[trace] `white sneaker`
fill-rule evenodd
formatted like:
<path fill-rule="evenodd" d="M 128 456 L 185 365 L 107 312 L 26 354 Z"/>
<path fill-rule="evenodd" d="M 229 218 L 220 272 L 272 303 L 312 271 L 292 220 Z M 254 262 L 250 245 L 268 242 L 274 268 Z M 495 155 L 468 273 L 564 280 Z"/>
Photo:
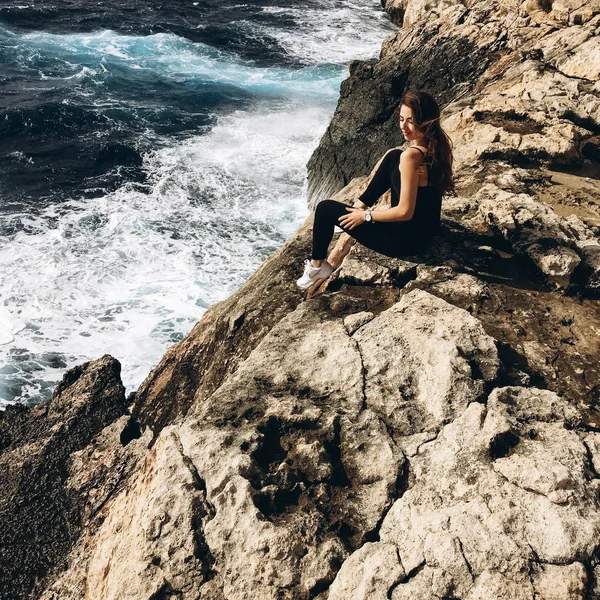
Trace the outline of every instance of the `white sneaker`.
<path fill-rule="evenodd" d="M 321 267 L 313 267 L 310 260 L 308 258 L 305 262 L 304 272 L 301 278 L 297 280 L 297 285 L 301 288 L 305 289 L 309 287 L 319 280 L 328 278 L 334 270 L 333 266 L 329 264 L 326 260 L 322 262 Z"/>

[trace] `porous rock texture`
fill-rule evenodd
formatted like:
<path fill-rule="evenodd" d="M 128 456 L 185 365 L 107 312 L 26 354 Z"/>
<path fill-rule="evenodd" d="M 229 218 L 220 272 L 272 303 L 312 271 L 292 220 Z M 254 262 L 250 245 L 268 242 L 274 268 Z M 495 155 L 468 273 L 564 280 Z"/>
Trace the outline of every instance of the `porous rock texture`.
<path fill-rule="evenodd" d="M 600 100 L 598 35 L 600 6 L 596 0 L 454 1 L 387 0 L 385 8 L 400 30 L 385 41 L 379 60 L 351 64 L 332 123 L 308 166 L 313 201 L 331 195 L 350 204 L 366 183 L 365 176 L 388 147 L 396 145 L 398 100 L 407 88 L 429 88 L 444 104 L 443 121 L 455 144 L 457 196 L 444 199 L 442 232 L 422 255 L 390 259 L 355 244 L 321 294 L 307 300 L 294 284 L 310 245 L 311 217 L 233 296 L 210 309 L 185 340 L 172 347 L 133 397 L 125 400 L 117 362 L 108 356 L 68 372 L 48 405 L 34 410 L 12 408 L 0 419 L 0 597 L 54 600 L 271 600 L 521 600 L 591 600 L 600 598 L 600 329 L 599 172 Z"/>

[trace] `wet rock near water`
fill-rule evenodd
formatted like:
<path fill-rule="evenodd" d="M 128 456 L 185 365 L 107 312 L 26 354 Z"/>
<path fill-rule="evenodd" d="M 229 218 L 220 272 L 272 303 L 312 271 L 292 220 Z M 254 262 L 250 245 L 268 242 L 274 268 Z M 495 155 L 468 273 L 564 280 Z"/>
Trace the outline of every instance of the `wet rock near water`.
<path fill-rule="evenodd" d="M 47 571 L 65 563 L 66 555 L 85 525 L 90 504 L 99 505 L 105 500 L 124 466 L 111 464 L 92 481 L 78 480 L 78 490 L 73 489 L 68 471 L 79 452 L 90 452 L 96 436 L 107 436 L 105 429 L 126 413 L 125 391 L 120 379 L 120 364 L 110 355 L 68 370 L 51 399 L 44 407 L 33 409 L 7 407 L 0 422 L 0 557 L 3 567 L 0 579 L 0 596 L 8 598 L 26 598 L 40 590 L 35 586 Z M 95 468 L 86 460 L 82 471 L 92 472 Z"/>

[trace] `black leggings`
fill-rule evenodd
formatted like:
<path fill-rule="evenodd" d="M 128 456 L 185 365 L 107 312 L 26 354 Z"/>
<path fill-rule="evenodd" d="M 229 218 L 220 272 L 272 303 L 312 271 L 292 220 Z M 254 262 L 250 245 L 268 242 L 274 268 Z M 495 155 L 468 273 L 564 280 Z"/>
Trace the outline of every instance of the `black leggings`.
<path fill-rule="evenodd" d="M 350 230 L 341 228 L 363 245 L 382 254 L 393 257 L 399 257 L 416 253 L 422 250 L 426 244 L 424 239 L 416 240 L 414 234 L 414 226 L 409 221 L 403 222 L 366 222 Z M 348 205 L 328 199 L 320 202 L 316 207 L 313 228 L 313 243 L 312 260 L 326 260 L 328 247 L 334 235 L 334 226 L 341 227 L 338 220 L 343 215 L 348 214 Z"/>

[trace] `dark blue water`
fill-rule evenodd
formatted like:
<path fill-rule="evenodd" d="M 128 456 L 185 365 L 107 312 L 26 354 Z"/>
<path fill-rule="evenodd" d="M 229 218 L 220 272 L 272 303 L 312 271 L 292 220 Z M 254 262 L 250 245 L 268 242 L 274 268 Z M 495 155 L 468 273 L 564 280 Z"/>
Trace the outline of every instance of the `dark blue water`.
<path fill-rule="evenodd" d="M 348 60 L 377 56 L 382 39 L 392 30 L 376 0 L 302 0 L 235 2 L 230 0 L 154 1 L 22 0 L 0 4 L 0 404 L 20 400 L 34 404 L 45 399 L 64 368 L 109 351 L 123 362 L 125 383 L 131 390 L 138 385 L 169 344 L 182 338 L 208 305 L 227 296 L 299 225 L 306 213 L 304 204 L 305 164 L 334 110 Z"/>
<path fill-rule="evenodd" d="M 286 3 L 181 2 L 158 3 L 136 1 L 91 3 L 87 2 L 54 1 L 0 8 L 0 158 L 0 195 L 19 201 L 77 194 L 95 194 L 120 185 L 124 180 L 145 181 L 141 155 L 166 137 L 195 134 L 213 126 L 215 117 L 233 109 L 246 109 L 263 96 L 278 96 L 278 89 L 258 89 L 248 84 L 252 69 L 290 69 L 290 73 L 312 65 L 305 57 L 291 55 L 268 31 L 289 32 L 303 26 L 284 10 Z M 308 69 L 307 78 L 322 78 L 326 87 L 339 77 L 339 70 L 331 66 L 321 70 Z M 318 2 L 287 2 L 297 13 L 318 8 Z M 240 72 L 226 74 L 235 65 Z"/>

